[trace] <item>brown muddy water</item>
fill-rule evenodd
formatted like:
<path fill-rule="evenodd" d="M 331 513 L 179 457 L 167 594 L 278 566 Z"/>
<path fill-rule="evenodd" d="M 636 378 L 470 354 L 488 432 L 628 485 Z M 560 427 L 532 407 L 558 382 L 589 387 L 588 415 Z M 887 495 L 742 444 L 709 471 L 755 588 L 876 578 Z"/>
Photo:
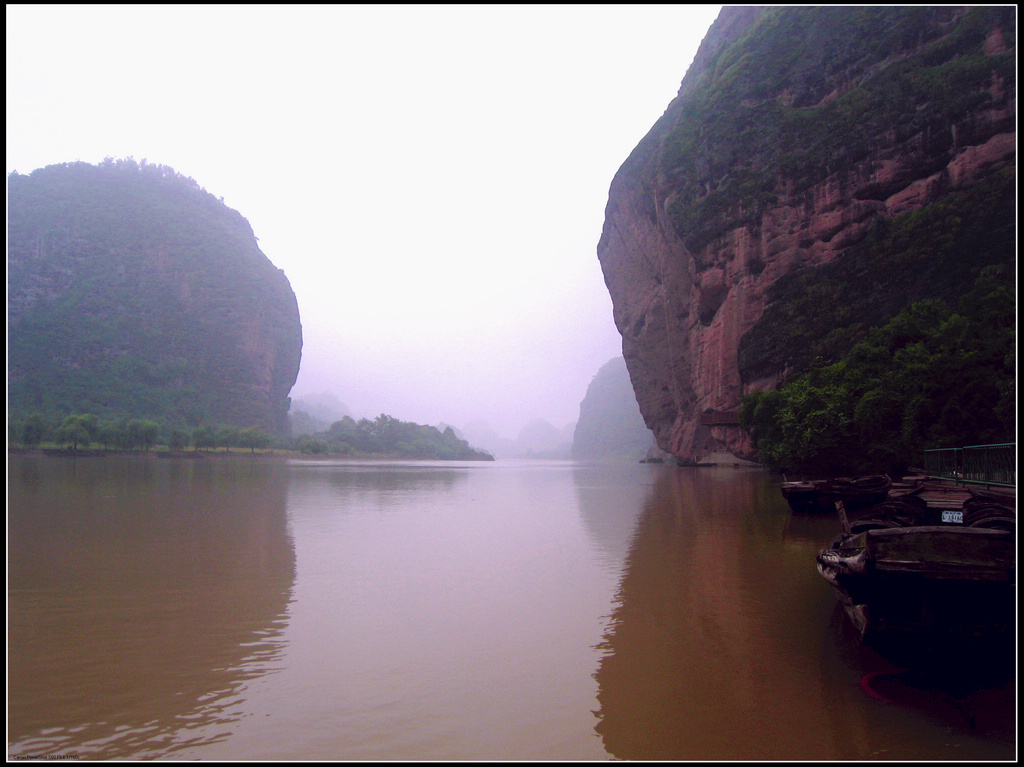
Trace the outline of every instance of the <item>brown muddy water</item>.
<path fill-rule="evenodd" d="M 487 463 L 307 461 L 237 455 L 191 459 L 137 457 L 55 458 L 10 455 L 8 462 L 8 758 L 318 760 L 1009 760 L 1016 758 L 1015 658 L 1008 659 L 1005 675 L 955 688 L 913 675 L 858 643 L 813 559 L 839 530 L 835 516 L 795 516 L 779 494 L 779 478 L 756 469 L 513 461 Z"/>

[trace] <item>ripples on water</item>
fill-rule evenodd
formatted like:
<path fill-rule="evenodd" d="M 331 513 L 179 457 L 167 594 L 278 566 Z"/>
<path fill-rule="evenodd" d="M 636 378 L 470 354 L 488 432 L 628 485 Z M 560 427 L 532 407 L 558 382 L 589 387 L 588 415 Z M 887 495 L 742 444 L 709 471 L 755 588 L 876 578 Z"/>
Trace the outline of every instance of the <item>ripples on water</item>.
<path fill-rule="evenodd" d="M 10 457 L 8 501 L 8 755 L 73 754 L 93 758 L 429 760 L 752 759 L 1013 759 L 1016 738 L 1014 686 L 1001 683 L 957 697 L 923 686 L 854 642 L 831 593 L 814 568 L 814 555 L 836 533 L 834 518 L 792 516 L 771 476 L 757 471 L 559 462 L 411 463 L 260 460 L 240 455 L 188 460 L 145 457 L 54 459 Z"/>
<path fill-rule="evenodd" d="M 247 681 L 273 671 L 283 655 L 281 641 L 294 573 L 294 549 L 286 531 L 284 466 L 250 469 L 207 462 L 119 458 L 11 460 L 8 527 L 8 734 L 11 754 L 73 754 L 95 758 L 166 756 L 191 745 L 212 743 L 229 737 L 232 704 Z"/>

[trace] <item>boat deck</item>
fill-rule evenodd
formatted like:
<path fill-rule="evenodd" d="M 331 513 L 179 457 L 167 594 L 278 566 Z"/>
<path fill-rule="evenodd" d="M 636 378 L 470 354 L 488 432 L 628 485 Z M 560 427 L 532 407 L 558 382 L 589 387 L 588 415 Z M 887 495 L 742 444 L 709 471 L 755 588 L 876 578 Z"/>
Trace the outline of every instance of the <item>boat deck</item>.
<path fill-rule="evenodd" d="M 889 496 L 891 498 L 909 494 L 917 495 L 927 502 L 929 508 L 950 509 L 962 508 L 964 502 L 972 497 L 982 497 L 1012 509 L 1016 509 L 1016 487 L 973 485 L 958 485 L 946 480 L 927 480 L 917 484 L 894 484 Z"/>

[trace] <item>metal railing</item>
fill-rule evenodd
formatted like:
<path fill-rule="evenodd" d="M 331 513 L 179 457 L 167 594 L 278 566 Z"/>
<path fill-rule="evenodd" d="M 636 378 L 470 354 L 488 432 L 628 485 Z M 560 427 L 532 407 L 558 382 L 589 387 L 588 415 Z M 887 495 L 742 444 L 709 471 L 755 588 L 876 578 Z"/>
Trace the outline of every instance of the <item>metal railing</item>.
<path fill-rule="evenodd" d="M 929 478 L 952 480 L 957 484 L 980 484 L 1016 487 L 1016 443 L 1004 443 L 1002 444 L 980 445 L 957 448 L 934 449 L 925 451 L 924 469 Z"/>

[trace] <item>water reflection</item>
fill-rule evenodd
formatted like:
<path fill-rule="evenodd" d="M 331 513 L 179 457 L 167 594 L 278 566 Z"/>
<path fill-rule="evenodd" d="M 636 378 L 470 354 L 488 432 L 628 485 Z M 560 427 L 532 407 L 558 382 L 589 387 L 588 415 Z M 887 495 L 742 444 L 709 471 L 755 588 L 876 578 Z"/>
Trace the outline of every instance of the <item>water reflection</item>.
<path fill-rule="evenodd" d="M 466 464 L 378 464 L 385 477 L 374 478 L 371 467 L 327 461 L 290 463 L 289 520 L 295 540 L 298 569 L 287 634 L 286 668 L 249 700 L 247 718 L 239 722 L 230 740 L 192 753 L 202 759 L 369 760 L 553 760 L 602 758 L 606 754 L 593 730 L 596 687 L 592 647 L 601 639 L 601 623 L 616 576 L 600 569 L 580 523 L 568 462 L 516 461 Z"/>
<path fill-rule="evenodd" d="M 633 760 L 696 760 L 924 758 L 1013 758 L 1013 740 L 1000 725 L 972 731 L 970 718 L 945 716 L 936 720 L 934 707 L 896 706 L 868 695 L 860 682 L 870 671 L 899 672 L 855 641 L 837 615 L 835 599 L 814 568 L 814 554 L 838 532 L 830 518 L 795 519 L 769 475 L 752 470 L 664 468 L 638 520 L 597 672 L 600 723 L 595 727 L 611 756 Z M 1002 701 L 993 710 L 1013 710 Z"/>
<path fill-rule="evenodd" d="M 745 470 L 528 462 L 455 464 L 294 461 L 268 463 L 236 456 L 216 459 L 11 459 L 9 475 L 9 754 L 67 753 L 106 758 L 428 760 L 738 759 L 1005 758 L 1014 752 L 1014 726 L 918 696 L 914 680 L 857 644 L 813 558 L 835 533 L 831 519 L 796 519 L 768 474 Z"/>
<path fill-rule="evenodd" d="M 247 682 L 275 669 L 295 571 L 295 557 L 285 518 L 286 477 L 281 462 L 258 462 L 242 456 L 199 459 L 161 459 L 156 457 L 54 458 L 10 456 L 8 478 L 8 755 L 72 753 L 95 758 L 166 756 L 186 746 L 226 738 L 235 700 Z"/>
<path fill-rule="evenodd" d="M 773 706 L 770 701 L 806 699 L 806 660 L 816 658 L 821 637 L 795 630 L 787 636 L 784 629 L 807 623 L 807 612 L 818 615 L 830 604 L 817 593 L 794 594 L 789 587 L 795 573 L 807 566 L 799 551 L 781 550 L 783 516 L 768 496 L 761 476 L 729 469 L 695 470 L 665 469 L 639 520 L 598 676 L 601 721 L 597 728 L 611 754 L 624 759 L 735 759 L 821 756 L 821 743 L 808 742 L 801 753 L 790 750 L 787 736 L 808 712 Z M 763 514 L 746 513 L 750 509 L 764 509 Z"/>
<path fill-rule="evenodd" d="M 596 551 L 600 552 L 607 568 L 617 573 L 626 559 L 639 513 L 651 495 L 656 479 L 663 467 L 655 465 L 606 462 L 582 462 L 573 466 L 573 480 L 582 522 Z"/>
<path fill-rule="evenodd" d="M 407 461 L 409 462 L 325 459 L 321 460 L 291 460 L 287 463 L 303 481 L 301 492 L 322 482 L 332 489 L 335 501 L 342 501 L 347 498 L 358 501 L 359 505 L 365 505 L 368 499 L 377 510 L 386 511 L 396 506 L 392 502 L 396 496 L 428 498 L 439 492 L 450 491 L 457 485 L 466 481 L 469 472 L 480 464 L 452 462 L 447 466 L 432 462 Z M 322 488 L 318 487 L 314 492 L 320 493 Z"/>
<path fill-rule="evenodd" d="M 841 532 L 841 525 L 837 513 L 791 513 L 786 519 L 784 530 L 784 538 L 794 545 L 802 546 L 809 543 L 816 553 L 821 549 L 819 542 L 825 540 L 830 540 Z"/>

